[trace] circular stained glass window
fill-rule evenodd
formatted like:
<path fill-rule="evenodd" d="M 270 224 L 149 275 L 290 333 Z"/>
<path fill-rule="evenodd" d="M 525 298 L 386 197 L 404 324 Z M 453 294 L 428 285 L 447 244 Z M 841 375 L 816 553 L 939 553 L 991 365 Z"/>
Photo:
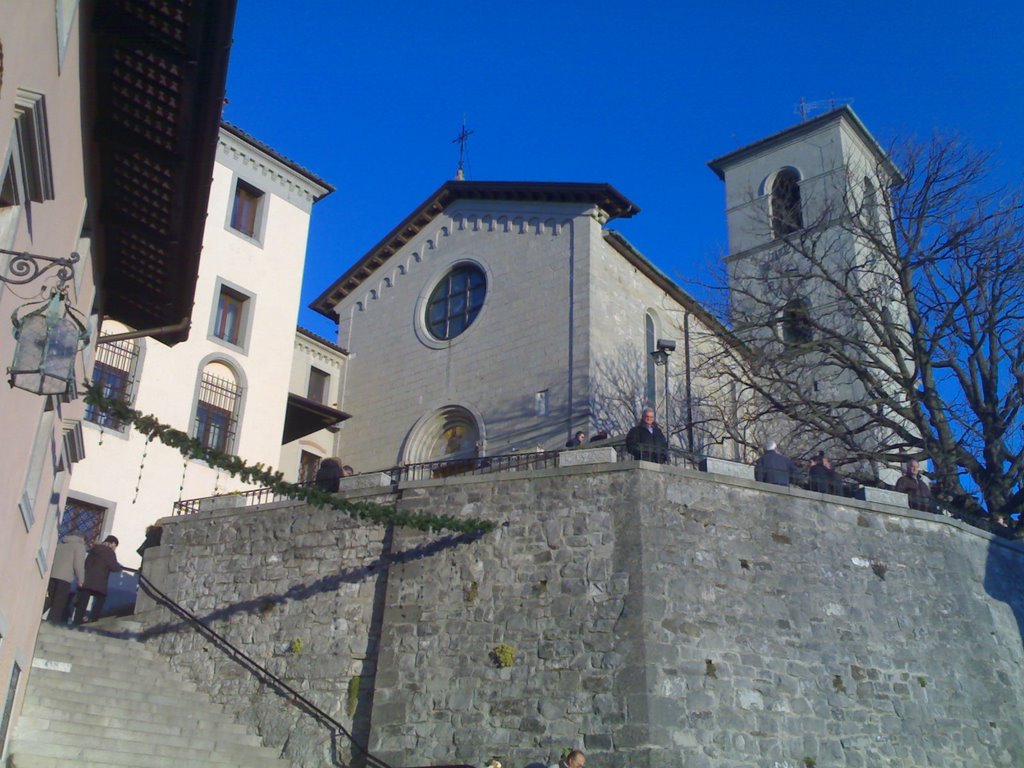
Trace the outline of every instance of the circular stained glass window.
<path fill-rule="evenodd" d="M 473 264 L 463 264 L 455 267 L 440 281 L 431 294 L 426 306 L 426 326 L 432 336 L 442 341 L 457 337 L 471 325 L 482 307 L 486 291 L 486 279 L 482 270 Z"/>

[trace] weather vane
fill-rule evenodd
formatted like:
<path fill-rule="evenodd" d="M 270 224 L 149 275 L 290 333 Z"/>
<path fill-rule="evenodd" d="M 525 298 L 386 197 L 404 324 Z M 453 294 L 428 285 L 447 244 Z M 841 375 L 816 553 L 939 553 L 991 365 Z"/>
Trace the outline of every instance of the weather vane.
<path fill-rule="evenodd" d="M 853 103 L 854 98 L 839 98 L 833 97 L 829 99 L 808 102 L 802 96 L 794 111 L 800 118 L 801 122 L 805 122 L 814 112 L 831 111 L 842 105 L 848 105 Z"/>
<path fill-rule="evenodd" d="M 464 170 L 466 151 L 469 136 L 473 134 L 473 131 L 467 131 L 466 126 L 466 117 L 464 112 L 461 129 L 459 135 L 454 139 L 452 143 L 459 143 L 459 161 L 456 176 L 456 180 L 465 180 Z"/>

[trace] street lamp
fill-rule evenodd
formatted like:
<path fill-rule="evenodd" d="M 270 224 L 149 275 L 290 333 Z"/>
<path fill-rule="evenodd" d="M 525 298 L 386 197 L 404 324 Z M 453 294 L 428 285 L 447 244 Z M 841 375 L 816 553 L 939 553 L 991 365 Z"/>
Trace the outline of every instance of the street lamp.
<path fill-rule="evenodd" d="M 67 258 L 55 258 L 0 249 L 13 257 L 8 264 L 9 276 L 0 276 L 0 281 L 18 285 L 26 284 L 53 267 L 57 267 L 58 285 L 51 290 L 48 298 L 19 306 L 11 315 L 16 343 L 14 358 L 8 370 L 9 385 L 40 395 L 66 394 L 71 387 L 74 377 L 74 367 L 79 345 L 90 337 L 82 320 L 75 316 L 73 309 L 68 302 L 67 290 L 63 285 L 74 275 L 74 265 L 79 259 L 78 253 L 73 253 Z"/>
<path fill-rule="evenodd" d="M 669 356 L 676 348 L 676 341 L 671 339 L 658 339 L 655 350 L 651 351 L 651 356 L 657 366 L 663 366 L 665 374 L 665 386 L 664 390 L 665 404 L 665 429 L 669 431 L 667 436 L 669 440 L 671 435 L 670 416 L 669 368 L 668 363 Z"/>

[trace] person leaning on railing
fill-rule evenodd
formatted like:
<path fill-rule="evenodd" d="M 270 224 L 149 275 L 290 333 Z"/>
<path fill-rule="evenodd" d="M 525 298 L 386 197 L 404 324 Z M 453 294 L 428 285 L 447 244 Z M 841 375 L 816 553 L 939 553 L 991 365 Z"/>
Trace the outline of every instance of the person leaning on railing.
<path fill-rule="evenodd" d="M 626 438 L 626 449 L 633 459 L 662 463 L 668 463 L 668 444 L 664 434 L 655 422 L 655 414 L 653 409 L 648 407 L 643 409 L 639 423 L 630 430 Z"/>
<path fill-rule="evenodd" d="M 808 471 L 808 489 L 815 492 L 837 495 L 842 495 L 843 478 L 833 469 L 829 459 L 824 452 L 820 452 L 812 461 Z"/>
<path fill-rule="evenodd" d="M 897 481 L 895 485 L 895 491 L 908 494 L 908 503 L 911 508 L 922 511 L 932 511 L 933 507 L 928 484 L 919 474 L 919 466 L 916 459 L 910 459 L 904 465 L 904 474 Z"/>

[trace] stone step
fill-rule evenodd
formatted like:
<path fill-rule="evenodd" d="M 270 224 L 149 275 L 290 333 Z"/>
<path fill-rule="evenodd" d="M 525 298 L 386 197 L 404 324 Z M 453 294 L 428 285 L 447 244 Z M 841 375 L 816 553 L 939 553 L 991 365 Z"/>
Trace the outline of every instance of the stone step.
<path fill-rule="evenodd" d="M 266 758 L 277 759 L 276 753 L 258 744 L 239 743 L 228 737 L 198 737 L 194 734 L 171 736 L 153 734 L 146 730 L 120 729 L 103 726 L 102 731 L 105 748 L 111 751 L 132 754 L 184 754 L 190 752 L 197 752 L 211 755 L 224 754 L 233 759 L 240 757 Z M 23 729 L 19 723 L 18 738 L 73 748 L 81 748 L 89 743 L 101 727 L 81 724 L 57 724 L 59 729 L 34 729 L 30 726 Z"/>
<path fill-rule="evenodd" d="M 193 689 L 188 689 L 182 682 L 181 687 L 161 687 L 157 685 L 140 685 L 139 678 L 135 678 L 134 683 L 139 689 L 130 689 L 111 680 L 88 678 L 88 685 L 84 686 L 80 682 L 83 678 L 75 675 L 73 667 L 70 673 L 51 672 L 39 675 L 34 674 L 44 670 L 33 669 L 32 684 L 38 695 L 77 704 L 84 704 L 98 701 L 106 704 L 130 707 L 160 704 L 161 705 L 186 707 L 210 705 L 210 699 L 204 694 Z"/>
<path fill-rule="evenodd" d="M 122 685 L 133 687 L 141 677 L 153 684 L 175 686 L 185 690 L 197 691 L 196 687 L 190 682 L 179 675 L 164 661 L 157 662 L 156 659 L 92 658 L 79 653 L 70 654 L 37 647 L 33 663 L 34 670 L 49 678 L 67 674 L 86 675 L 105 680 L 112 684 Z"/>
<path fill-rule="evenodd" d="M 123 654 L 123 643 L 130 643 L 143 650 L 143 656 L 147 658 L 155 657 L 155 652 L 149 650 L 141 639 L 141 635 L 134 633 L 127 633 L 123 635 L 112 635 L 89 629 L 66 628 L 43 624 L 36 644 L 39 649 L 59 649 L 63 652 L 87 651 L 92 655 L 114 654 L 119 656 Z"/>
<path fill-rule="evenodd" d="M 215 768 L 283 768 L 291 764 L 279 758 L 276 751 L 262 746 L 261 741 L 192 684 L 176 673 L 165 659 L 136 639 L 130 621 L 109 619 L 107 631 L 124 631 L 124 637 L 101 635 L 96 629 L 72 630 L 45 624 L 40 630 L 34 664 L 28 679 L 22 714 L 9 746 L 9 768 L 83 768 L 189 768 L 194 765 Z"/>
<path fill-rule="evenodd" d="M 64 709 L 55 717 L 61 702 L 55 699 L 39 698 L 23 707 L 22 719 L 28 729 L 61 729 L 62 723 L 109 727 L 120 729 L 138 729 L 155 734 L 179 735 L 183 733 L 205 734 L 209 732 L 231 736 L 246 744 L 260 747 L 261 743 L 257 736 L 252 735 L 240 724 L 229 720 L 228 716 L 204 711 L 203 716 L 197 716 L 193 707 L 174 712 L 165 707 L 141 710 L 134 708 L 117 708 L 97 703 L 70 710 Z"/>
<path fill-rule="evenodd" d="M 109 766 L 123 766 L 127 768 L 189 768 L 201 766 L 216 766 L 220 768 L 280 768 L 289 764 L 277 758 L 223 753 L 212 754 L 199 751 L 163 750 L 126 752 L 91 746 L 52 744 L 31 742 L 32 757 L 55 760 L 54 765 L 79 767 L 84 765 Z M 11 756 L 9 764 L 13 768 L 23 768 L 22 758 L 30 750 L 16 737 L 11 746 Z"/>

